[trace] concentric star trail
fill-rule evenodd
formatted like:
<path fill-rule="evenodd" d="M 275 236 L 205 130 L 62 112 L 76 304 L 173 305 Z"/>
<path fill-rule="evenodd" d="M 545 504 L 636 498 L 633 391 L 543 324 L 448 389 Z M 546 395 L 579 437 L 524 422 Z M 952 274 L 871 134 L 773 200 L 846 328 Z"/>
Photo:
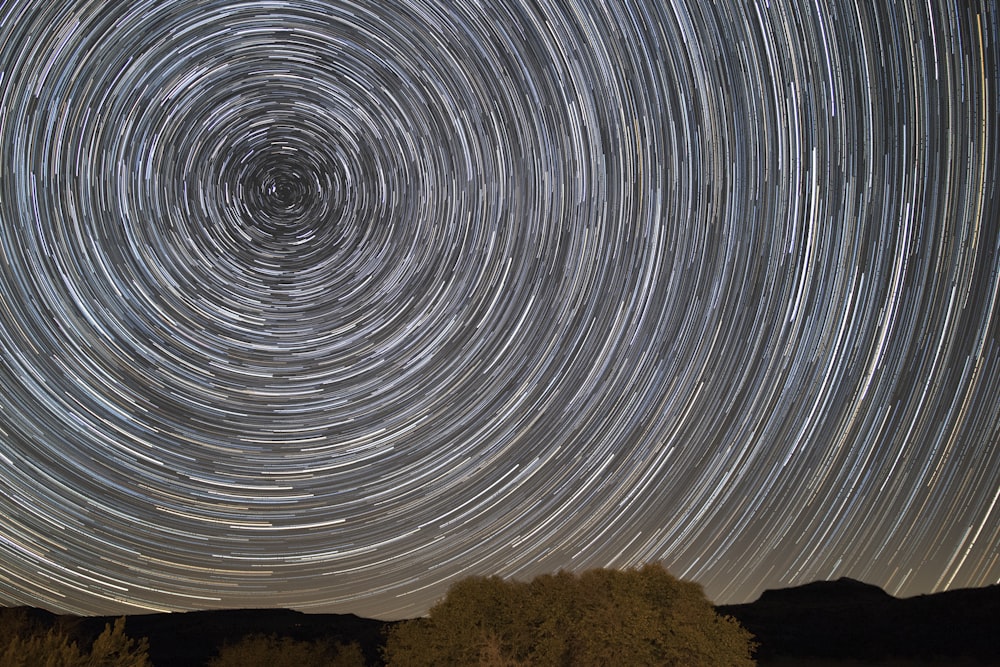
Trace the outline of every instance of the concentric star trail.
<path fill-rule="evenodd" d="M 1000 212 L 997 195 L 1000 10 L 991 1 L 867 3 L 849 1 L 541 0 L 369 2 L 330 0 L 0 0 L 0 601 L 81 613 L 275 606 L 398 618 L 422 613 L 457 578 L 476 573 L 525 578 L 544 572 L 662 561 L 678 576 L 699 581 L 717 603 L 750 600 L 765 588 L 852 575 L 902 595 L 1000 582 Z"/>

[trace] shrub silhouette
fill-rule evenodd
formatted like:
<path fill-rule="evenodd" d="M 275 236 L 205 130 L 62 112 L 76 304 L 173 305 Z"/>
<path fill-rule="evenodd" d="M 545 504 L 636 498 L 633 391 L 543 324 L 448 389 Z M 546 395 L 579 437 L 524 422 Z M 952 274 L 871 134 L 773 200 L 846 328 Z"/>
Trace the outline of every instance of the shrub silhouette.
<path fill-rule="evenodd" d="M 579 576 L 564 572 L 541 576 L 530 582 L 506 581 L 497 577 L 474 577 L 457 582 L 442 601 L 432 607 L 428 617 L 401 623 L 389 631 L 384 656 L 389 667 L 457 666 L 516 667 L 527 665 L 542 667 L 599 667 L 650 665 L 688 667 L 746 667 L 754 665 L 752 636 L 731 617 L 718 616 L 699 585 L 676 579 L 658 564 L 627 571 L 602 569 L 589 571 Z"/>
<path fill-rule="evenodd" d="M 136 641 L 124 633 L 125 617 L 116 620 L 113 626 L 108 624 L 103 632 L 94 641 L 89 652 L 84 652 L 68 634 L 58 629 L 41 630 L 38 626 L 15 617 L 15 627 L 6 629 L 3 634 L 3 643 L 0 647 L 0 667 L 151 667 L 148 656 L 148 642 L 144 639 Z"/>
<path fill-rule="evenodd" d="M 292 638 L 254 634 L 246 637 L 234 644 L 223 646 L 219 654 L 208 663 L 209 667 L 365 667 L 365 660 L 361 648 L 357 643 L 343 644 L 332 644 L 322 640 L 313 642 L 296 640 Z"/>

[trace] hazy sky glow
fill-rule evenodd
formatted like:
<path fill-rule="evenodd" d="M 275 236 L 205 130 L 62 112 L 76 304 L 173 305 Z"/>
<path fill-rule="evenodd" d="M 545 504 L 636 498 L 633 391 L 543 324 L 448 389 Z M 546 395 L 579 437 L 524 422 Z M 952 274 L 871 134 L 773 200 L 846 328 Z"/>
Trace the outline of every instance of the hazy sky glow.
<path fill-rule="evenodd" d="M 306 0 L 0 0 L 0 602 L 82 613 L 276 606 L 387 617 L 419 615 L 457 578 L 475 573 L 527 578 L 543 572 L 661 561 L 676 575 L 699 581 L 717 603 L 752 600 L 764 589 L 850 575 L 903 595 L 1000 582 L 1000 215 L 997 183 L 1000 13 L 995 2 L 548 0 L 365 2 Z"/>

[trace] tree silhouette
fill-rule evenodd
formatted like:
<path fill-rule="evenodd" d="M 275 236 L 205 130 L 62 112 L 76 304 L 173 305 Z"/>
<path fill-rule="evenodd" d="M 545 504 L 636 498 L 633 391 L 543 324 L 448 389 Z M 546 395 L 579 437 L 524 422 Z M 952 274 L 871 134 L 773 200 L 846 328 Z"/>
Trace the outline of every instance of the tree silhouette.
<path fill-rule="evenodd" d="M 125 617 L 117 619 L 113 625 L 107 624 L 103 632 L 95 639 L 89 652 L 84 652 L 68 634 L 55 628 L 43 630 L 36 624 L 22 623 L 23 619 L 15 617 L 16 629 L 2 632 L 3 643 L 0 647 L 0 667 L 151 667 L 148 656 L 148 642 L 144 639 L 136 641 L 125 634 Z"/>
<path fill-rule="evenodd" d="M 402 623 L 390 630 L 384 655 L 389 667 L 410 667 L 460 665 L 501 666 L 608 667 L 626 664 L 696 667 L 743 667 L 754 665 L 752 636 L 731 617 L 718 616 L 699 585 L 674 578 L 659 564 L 626 571 L 603 569 L 588 571 L 579 576 L 564 572 L 541 576 L 530 582 L 506 581 L 497 577 L 464 579 L 453 585 L 444 599 L 432 608 L 428 617 Z"/>
<path fill-rule="evenodd" d="M 320 640 L 311 642 L 296 640 L 290 637 L 283 637 L 254 634 L 246 637 L 234 644 L 229 644 L 221 648 L 218 655 L 209 662 L 209 667 L 365 667 L 365 661 L 360 646 L 354 643 L 344 645 Z"/>

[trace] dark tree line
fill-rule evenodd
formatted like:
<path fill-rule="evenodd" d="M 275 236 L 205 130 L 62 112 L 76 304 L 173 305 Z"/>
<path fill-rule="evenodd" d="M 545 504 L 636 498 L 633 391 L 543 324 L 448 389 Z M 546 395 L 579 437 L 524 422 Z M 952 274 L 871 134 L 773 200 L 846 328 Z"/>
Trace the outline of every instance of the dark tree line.
<path fill-rule="evenodd" d="M 698 667 L 751 667 L 755 645 L 752 635 L 733 618 L 717 614 L 699 585 L 674 578 L 661 565 L 624 571 L 597 569 L 577 575 L 565 572 L 540 576 L 527 583 L 493 577 L 471 577 L 456 583 L 426 617 L 389 624 L 381 657 L 388 667 L 607 667 L 629 666 Z M 24 609 L 0 613 L 0 667 L 151 667 L 147 640 L 126 636 L 124 617 L 108 624 L 97 638 L 82 642 L 69 623 L 44 625 L 34 622 Z M 298 638 L 264 634 L 249 634 L 218 648 L 206 667 L 365 667 L 365 653 L 351 634 L 343 641 Z"/>

